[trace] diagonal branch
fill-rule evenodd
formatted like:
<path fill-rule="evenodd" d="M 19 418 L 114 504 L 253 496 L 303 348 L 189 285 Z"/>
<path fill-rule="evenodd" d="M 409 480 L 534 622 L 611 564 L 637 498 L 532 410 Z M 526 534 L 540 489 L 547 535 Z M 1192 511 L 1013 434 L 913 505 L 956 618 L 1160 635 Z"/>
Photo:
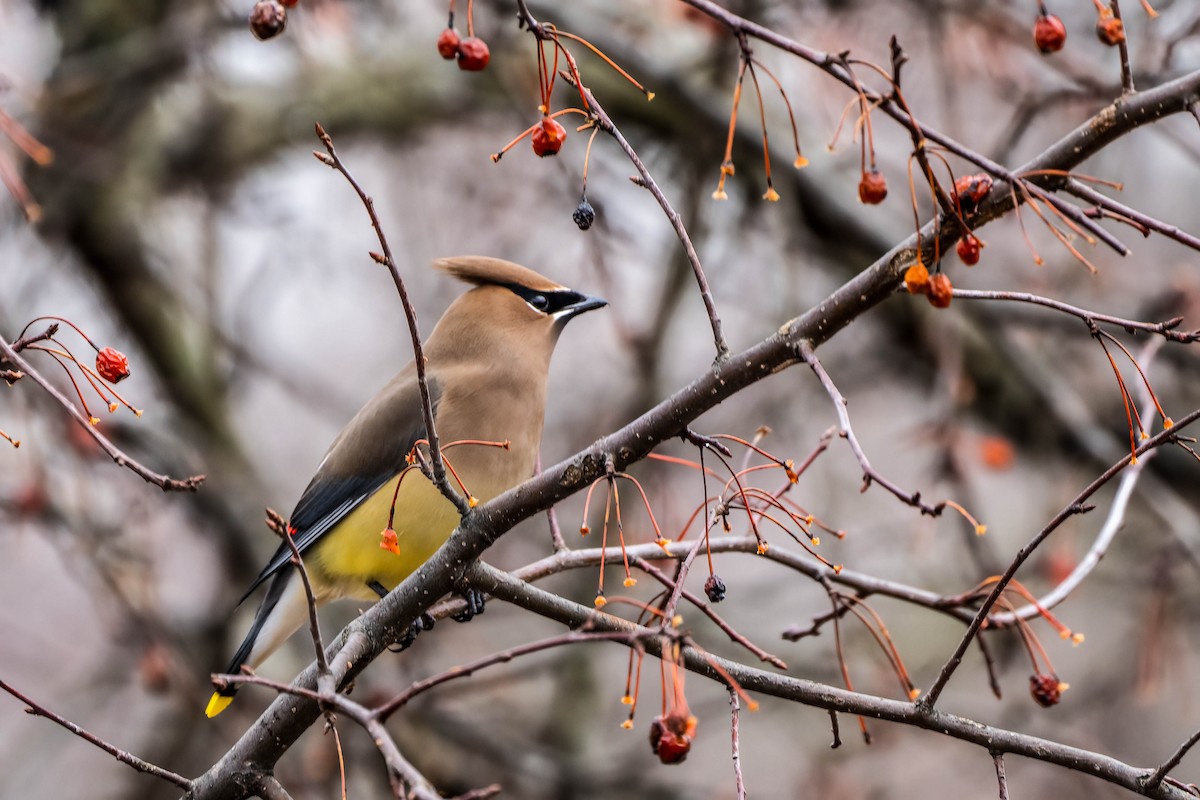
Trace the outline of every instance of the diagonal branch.
<path fill-rule="evenodd" d="M 26 712 L 49 719 L 72 733 L 110 754 L 119 761 L 128 765 L 139 771 L 167 781 L 186 790 L 192 789 L 192 781 L 175 773 L 152 764 L 117 747 L 61 716 L 40 705 L 4 681 L 0 679 L 0 689 L 26 704 Z"/>
<path fill-rule="evenodd" d="M 79 423 L 113 461 L 119 466 L 127 468 L 148 482 L 158 486 L 165 491 L 196 491 L 207 476 L 199 475 L 178 479 L 154 472 L 125 453 L 110 440 L 96 429 L 78 409 L 73 402 L 64 395 L 22 357 L 13 348 L 4 338 L 0 337 L 0 358 L 14 365 L 42 388 L 64 407 L 68 414 Z"/>
<path fill-rule="evenodd" d="M 461 515 L 467 515 L 471 509 L 469 501 L 453 488 L 448 479 L 434 422 L 432 401 L 426 373 L 426 363 L 416 313 L 374 206 L 374 202 L 352 175 L 338 155 L 331 138 L 318 122 L 315 127 L 317 136 L 326 148 L 327 155 L 314 150 L 314 156 L 343 176 L 354 190 L 366 209 L 383 251 L 382 256 L 372 253 L 372 257 L 387 268 L 399 293 L 413 347 L 415 366 L 422 405 L 426 436 L 430 453 L 429 477 L 442 494 L 455 505 Z"/>
<path fill-rule="evenodd" d="M 1141 455 L 1164 445 L 1175 443 L 1178 437 L 1178 431 L 1200 417 L 1200 408 L 1184 416 L 1172 427 L 1164 430 L 1145 441 L 1135 452 L 1126 455 L 1089 484 L 1020 550 L 980 607 L 954 652 L 943 666 L 935 682 L 915 704 L 923 710 L 932 710 L 946 684 L 961 662 L 962 657 L 997 601 L 1021 566 L 1039 545 L 1065 521 L 1076 514 L 1084 513 L 1091 508 L 1084 505 L 1085 501 L 1135 460 L 1135 455 Z"/>

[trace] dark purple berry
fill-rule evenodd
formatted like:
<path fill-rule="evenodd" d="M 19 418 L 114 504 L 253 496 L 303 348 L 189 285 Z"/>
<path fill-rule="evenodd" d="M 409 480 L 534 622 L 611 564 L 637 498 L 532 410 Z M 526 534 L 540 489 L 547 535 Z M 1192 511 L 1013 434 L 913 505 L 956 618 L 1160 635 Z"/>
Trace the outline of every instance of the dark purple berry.
<path fill-rule="evenodd" d="M 595 209 L 586 199 L 582 199 L 571 217 L 580 230 L 586 231 L 593 225 L 596 215 Z"/>

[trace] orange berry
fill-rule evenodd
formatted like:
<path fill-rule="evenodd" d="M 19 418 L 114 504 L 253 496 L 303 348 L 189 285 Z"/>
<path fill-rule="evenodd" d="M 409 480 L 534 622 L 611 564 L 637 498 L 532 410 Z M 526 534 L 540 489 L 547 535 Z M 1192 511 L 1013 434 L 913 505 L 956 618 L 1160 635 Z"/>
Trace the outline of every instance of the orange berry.
<path fill-rule="evenodd" d="M 922 262 L 917 262 L 907 269 L 904 276 L 905 286 L 906 290 L 911 294 L 922 294 L 929 291 L 930 277 L 926 267 Z"/>
<path fill-rule="evenodd" d="M 1096 33 L 1100 41 L 1109 46 L 1115 46 L 1125 41 L 1126 37 L 1123 21 L 1110 14 L 1104 14 L 1097 20 Z"/>

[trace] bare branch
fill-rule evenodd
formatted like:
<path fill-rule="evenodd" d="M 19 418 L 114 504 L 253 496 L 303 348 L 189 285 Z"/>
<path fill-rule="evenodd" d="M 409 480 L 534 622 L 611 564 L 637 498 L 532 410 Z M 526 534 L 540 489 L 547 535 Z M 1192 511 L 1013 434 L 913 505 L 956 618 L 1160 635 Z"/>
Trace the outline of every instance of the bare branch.
<path fill-rule="evenodd" d="M 150 763 L 121 749 L 39 704 L 4 681 L 0 679 L 0 689 L 13 696 L 27 705 L 26 712 L 35 716 L 40 716 L 50 720 L 74 734 L 111 755 L 119 761 L 126 764 L 139 771 L 169 782 L 185 790 L 191 791 L 192 782 L 184 777 Z"/>
<path fill-rule="evenodd" d="M 943 667 L 933 685 L 917 702 L 917 706 L 925 710 L 932 710 L 941 692 L 960 663 L 963 655 L 985 620 L 999 597 L 1007 587 L 1017 571 L 1039 545 L 1067 519 L 1085 510 L 1083 503 L 1130 464 L 1134 457 L 1133 452 L 1119 460 L 1087 486 L 1020 550 L 980 607 L 954 652 Z M 1200 417 L 1200 409 L 1196 409 L 1177 421 L 1175 426 L 1162 431 L 1144 442 L 1136 450 L 1136 455 L 1142 455 L 1154 449 L 1176 441 L 1178 431 Z"/>
<path fill-rule="evenodd" d="M 426 364 L 417 317 L 398 267 L 375 209 L 373 200 L 354 178 L 338 155 L 331 138 L 318 122 L 316 126 L 316 134 L 325 147 L 328 155 L 313 152 L 322 162 L 341 173 L 359 197 L 367 212 L 383 251 L 382 262 L 387 268 L 398 291 L 404 311 L 413 348 L 416 373 L 420 392 L 426 437 L 430 452 L 430 478 L 444 496 L 454 504 L 462 516 L 468 514 L 471 509 L 468 499 L 455 490 L 448 479 L 434 422 L 433 408 L 426 372 Z"/>
<path fill-rule="evenodd" d="M 966 300 L 989 300 L 1019 302 L 1043 306 L 1077 317 L 1087 323 L 1105 323 L 1118 326 L 1130 332 L 1143 331 L 1162 336 L 1165 340 L 1183 343 L 1192 343 L 1200 340 L 1200 330 L 1181 332 L 1175 330 L 1183 321 L 1183 317 L 1178 317 L 1158 323 L 1143 322 L 1094 312 L 1049 298 L 1024 292 L 967 290 L 957 288 L 952 291 L 954 297 Z"/>
<path fill-rule="evenodd" d="M 1179 746 L 1173 754 L 1145 780 L 1146 788 L 1152 790 L 1158 787 L 1164 780 L 1172 769 L 1178 765 L 1191 748 L 1200 742 L 1200 731 L 1197 731 Z"/>
<path fill-rule="evenodd" d="M 733 688 L 729 688 L 729 697 L 731 712 L 731 755 L 734 769 L 735 781 L 735 795 L 737 800 L 746 800 L 747 796 L 741 767 L 740 750 L 739 713 L 740 709 L 739 699 L 737 693 Z"/>
<path fill-rule="evenodd" d="M 196 491 L 205 480 L 207 476 L 199 475 L 178 479 L 154 472 L 124 452 L 105 436 L 98 431 L 70 400 L 29 364 L 4 338 L 0 337 L 0 355 L 6 361 L 10 362 L 52 396 L 67 412 L 99 445 L 110 458 L 119 466 L 127 468 L 148 482 L 158 486 L 165 491 Z"/>
<path fill-rule="evenodd" d="M 832 401 L 839 420 L 841 436 L 846 439 L 863 471 L 863 483 L 861 491 L 866 491 L 874 481 L 903 502 L 920 510 L 922 514 L 935 517 L 940 516 L 946 503 L 930 506 L 922 501 L 920 492 L 906 492 L 876 471 L 871 465 L 853 430 L 847 408 L 847 402 L 831 379 L 816 355 L 812 344 L 803 340 L 799 346 L 800 354 L 816 375 Z"/>

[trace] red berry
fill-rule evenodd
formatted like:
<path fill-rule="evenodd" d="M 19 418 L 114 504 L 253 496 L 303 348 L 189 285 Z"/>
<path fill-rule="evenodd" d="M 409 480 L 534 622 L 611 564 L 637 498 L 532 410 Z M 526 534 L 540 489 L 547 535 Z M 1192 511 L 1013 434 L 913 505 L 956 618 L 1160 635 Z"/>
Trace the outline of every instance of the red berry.
<path fill-rule="evenodd" d="M 887 185 L 885 177 L 877 169 L 872 169 L 868 172 L 864 171 L 858 187 L 859 198 L 862 202 L 868 204 L 879 204 L 887 197 Z"/>
<path fill-rule="evenodd" d="M 283 32 L 286 26 L 286 8 L 277 0 L 259 0 L 252 9 L 249 18 L 249 26 L 254 36 L 261 40 L 266 40 L 274 37 Z"/>
<path fill-rule="evenodd" d="M 98 352 L 96 362 L 96 372 L 105 380 L 114 384 L 128 377 L 130 373 L 127 356 L 112 347 L 105 347 Z"/>
<path fill-rule="evenodd" d="M 677 713 L 669 713 L 652 720 L 649 737 L 652 752 L 659 757 L 662 764 L 676 764 L 686 760 L 696 730 L 697 718 Z"/>
<path fill-rule="evenodd" d="M 279 0 L 280 3 L 287 8 L 296 7 L 294 6 L 298 5 L 299 0 Z"/>
<path fill-rule="evenodd" d="M 930 303 L 938 308 L 947 308 L 951 304 L 952 294 L 952 284 L 948 276 L 944 273 L 939 272 L 930 278 L 929 286 L 927 295 Z"/>
<path fill-rule="evenodd" d="M 560 151 L 566 136 L 566 130 L 561 124 L 548 116 L 544 116 L 541 122 L 534 129 L 531 136 L 532 150 L 540 157 L 555 155 Z"/>
<path fill-rule="evenodd" d="M 1030 677 L 1030 690 L 1035 701 L 1043 707 L 1052 707 L 1060 702 L 1062 693 L 1067 686 L 1060 682 L 1057 676 L 1052 674 L 1035 674 Z"/>
<path fill-rule="evenodd" d="M 1065 43 L 1066 37 L 1066 29 L 1061 19 L 1054 15 L 1043 13 L 1036 19 L 1034 29 L 1034 41 L 1041 53 L 1048 54 L 1061 50 Z"/>
<path fill-rule="evenodd" d="M 1098 19 L 1096 29 L 1097 35 L 1101 42 L 1109 46 L 1115 46 L 1125 41 L 1126 37 L 1124 27 L 1122 20 L 1112 16 L 1111 13 L 1105 14 Z"/>
<path fill-rule="evenodd" d="M 490 52 L 485 42 L 477 37 L 468 37 L 460 40 L 457 53 L 459 68 L 465 71 L 480 71 L 486 68 L 490 60 Z"/>
<path fill-rule="evenodd" d="M 442 58 L 449 60 L 454 59 L 458 56 L 461 42 L 459 35 L 453 28 L 445 28 L 437 39 L 437 49 Z"/>
<path fill-rule="evenodd" d="M 980 257 L 981 245 L 980 241 L 972 234 L 968 233 L 960 239 L 956 247 L 956 251 L 960 259 L 968 266 L 972 266 L 978 263 Z"/>

